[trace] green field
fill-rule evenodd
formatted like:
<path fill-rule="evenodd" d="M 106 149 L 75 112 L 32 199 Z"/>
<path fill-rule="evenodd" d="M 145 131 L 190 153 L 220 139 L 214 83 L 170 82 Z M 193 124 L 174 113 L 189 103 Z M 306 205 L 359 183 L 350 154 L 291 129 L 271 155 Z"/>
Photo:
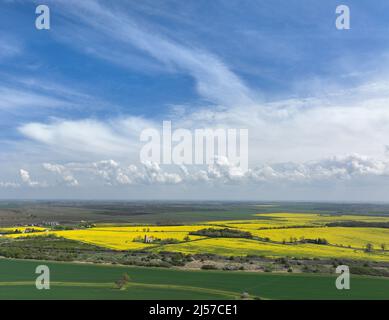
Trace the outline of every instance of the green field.
<path fill-rule="evenodd" d="M 373 205 L 289 203 L 260 204 L 216 203 L 86 203 L 15 203 L 8 205 L 0 202 L 1 227 L 3 231 L 0 244 L 0 257 L 0 299 L 229 299 L 240 299 L 243 292 L 248 292 L 248 298 L 275 299 L 389 299 L 388 241 L 389 219 L 389 205 Z M 348 264 L 352 270 L 351 290 L 336 290 L 334 268 L 340 264 Z M 49 265 L 51 272 L 51 290 L 37 290 L 35 286 L 35 267 L 40 264 Z M 47 228 L 41 221 L 61 221 L 60 228 L 34 233 L 22 233 L 14 230 L 32 223 Z M 123 274 L 128 274 L 129 280 L 120 290 L 115 282 L 123 278 Z M 220 228 L 228 229 L 229 236 L 220 234 L 216 237 L 211 233 Z M 153 238 L 153 242 L 143 242 L 145 234 Z M 239 233 L 241 237 L 249 233 L 251 238 L 233 237 Z M 314 242 L 322 237 L 327 242 Z M 88 228 L 80 223 L 88 221 Z M 199 230 L 204 233 L 200 236 L 196 234 Z M 58 261 L 62 262 L 47 262 L 42 260 Z"/>
<path fill-rule="evenodd" d="M 374 204 L 320 203 L 298 202 L 198 202 L 140 201 L 133 202 L 129 201 L 4 201 L 0 202 L 0 226 L 13 226 L 17 224 L 23 224 L 38 223 L 42 221 L 54 221 L 58 220 L 68 224 L 79 223 L 80 219 L 95 223 L 113 223 L 117 224 L 124 223 L 168 224 L 189 223 L 211 220 L 221 220 L 252 219 L 254 214 L 261 213 L 287 212 L 304 213 L 333 214 L 370 215 L 389 215 L 389 204 Z"/>
<path fill-rule="evenodd" d="M 357 276 L 351 276 L 351 290 L 337 290 L 335 286 L 335 275 L 279 274 L 239 272 L 205 271 L 183 271 L 168 269 L 109 266 L 86 264 L 42 262 L 36 261 L 0 259 L 0 299 L 239 299 L 241 292 L 248 292 L 251 297 L 258 296 L 264 299 L 389 299 L 389 279 Z M 35 285 L 35 267 L 41 263 L 50 266 L 51 280 L 51 290 L 36 290 Z M 124 290 L 118 290 L 113 283 L 120 278 L 124 272 L 130 276 L 130 282 Z"/>

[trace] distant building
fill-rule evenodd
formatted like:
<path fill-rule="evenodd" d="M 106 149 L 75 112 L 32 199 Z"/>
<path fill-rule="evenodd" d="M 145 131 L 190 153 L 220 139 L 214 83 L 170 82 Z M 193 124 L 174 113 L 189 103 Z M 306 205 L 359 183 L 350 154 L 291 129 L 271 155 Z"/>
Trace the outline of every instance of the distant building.
<path fill-rule="evenodd" d="M 47 226 L 52 226 L 50 227 L 57 226 L 59 225 L 59 222 L 55 221 L 44 221 L 43 220 L 42 225 Z"/>
<path fill-rule="evenodd" d="M 152 243 L 153 241 L 153 237 L 150 236 L 150 237 L 146 235 L 144 237 L 144 243 Z"/>

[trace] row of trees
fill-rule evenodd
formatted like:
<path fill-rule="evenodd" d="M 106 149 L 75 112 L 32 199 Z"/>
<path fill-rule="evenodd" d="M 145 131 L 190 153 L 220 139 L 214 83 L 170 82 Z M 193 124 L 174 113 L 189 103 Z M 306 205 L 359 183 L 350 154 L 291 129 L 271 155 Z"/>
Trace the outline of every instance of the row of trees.
<path fill-rule="evenodd" d="M 226 228 L 222 229 L 206 228 L 199 230 L 190 232 L 189 234 L 194 235 L 222 238 L 251 238 L 253 237 L 251 233 L 249 232 L 234 229 L 230 229 Z"/>
<path fill-rule="evenodd" d="M 374 245 L 371 243 L 367 243 L 364 248 L 365 252 L 373 252 L 374 250 Z M 387 250 L 386 249 L 386 244 L 382 243 L 381 245 L 380 243 L 380 249 L 383 251 Z"/>
<path fill-rule="evenodd" d="M 310 238 L 301 237 L 298 239 L 295 237 L 290 237 L 289 241 L 288 243 L 286 239 L 283 239 L 282 243 L 284 244 L 289 243 L 309 243 L 326 245 L 329 244 L 328 240 L 324 238 L 308 239 Z"/>

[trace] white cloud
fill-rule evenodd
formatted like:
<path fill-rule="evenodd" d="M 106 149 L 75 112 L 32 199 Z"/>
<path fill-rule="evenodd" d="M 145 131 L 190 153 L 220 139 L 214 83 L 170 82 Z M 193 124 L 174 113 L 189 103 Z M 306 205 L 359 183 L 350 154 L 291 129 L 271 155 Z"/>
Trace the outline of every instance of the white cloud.
<path fill-rule="evenodd" d="M 383 86 L 379 91 L 375 85 L 356 88 L 343 92 L 334 92 L 332 96 L 303 99 L 285 100 L 264 104 L 260 107 L 234 108 L 214 110 L 203 108 L 195 111 L 171 115 L 169 119 L 175 128 L 184 128 L 193 130 L 199 128 L 249 128 L 249 158 L 251 167 L 259 163 L 292 161 L 297 162 L 351 153 L 367 154 L 373 157 L 379 157 L 385 155 L 389 134 L 389 111 L 387 107 L 389 100 L 388 86 Z M 69 152 L 76 160 L 81 154 L 109 158 L 123 159 L 134 162 L 138 160 L 142 145 L 139 140 L 139 135 L 142 129 L 151 128 L 161 129 L 162 123 L 138 117 L 127 116 L 120 118 L 103 120 L 87 119 L 74 121 L 58 120 L 48 123 L 29 123 L 21 126 L 19 130 L 24 136 L 48 147 L 54 152 Z"/>
<path fill-rule="evenodd" d="M 367 177 L 385 177 L 389 176 L 389 159 L 381 160 L 355 154 L 353 155 L 339 156 L 301 163 L 295 163 L 291 162 L 285 163 L 276 163 L 259 165 L 251 169 L 246 172 L 242 172 L 240 168 L 228 162 L 226 158 L 218 159 L 215 164 L 210 166 L 205 170 L 199 170 L 189 173 L 188 168 L 183 168 L 183 181 L 211 182 L 219 184 L 242 183 L 254 184 L 271 182 L 280 183 L 295 183 L 328 182 L 332 182 L 356 179 Z"/>
<path fill-rule="evenodd" d="M 60 165 L 56 164 L 44 163 L 43 166 L 45 169 L 51 172 L 57 173 L 63 180 L 68 186 L 78 186 L 79 184 L 78 182 L 73 176 L 66 168 L 65 166 Z"/>
<path fill-rule="evenodd" d="M 269 180 L 299 182 L 349 180 L 355 178 L 378 176 L 389 176 L 389 160 L 385 159 L 383 160 L 375 159 L 355 154 L 353 155 L 332 157 L 316 161 L 312 161 L 304 163 L 289 163 L 270 165 L 265 165 L 251 170 L 248 176 L 255 181 L 271 181 Z"/>
<path fill-rule="evenodd" d="M 151 128 L 155 126 L 153 122 L 145 120 L 139 117 L 128 117 L 124 119 L 115 119 L 104 122 L 92 119 L 71 121 L 65 120 L 57 120 L 48 124 L 40 123 L 30 123 L 20 126 L 18 131 L 27 138 L 50 148 L 52 152 L 67 153 L 75 160 L 83 155 L 110 157 L 114 156 L 119 158 L 132 156 L 134 160 L 138 157 L 138 151 L 140 147 L 139 136 L 141 130 L 147 128 Z"/>
<path fill-rule="evenodd" d="M 13 182 L 4 182 L 0 181 L 0 188 L 16 188 L 20 187 L 20 184 Z"/>
<path fill-rule="evenodd" d="M 87 110 L 91 108 L 95 110 L 104 107 L 112 107 L 112 105 L 102 100 L 87 94 L 79 90 L 62 83 L 48 79 L 39 79 L 38 77 L 16 76 L 1 71 L 0 76 L 0 112 L 11 112 L 16 113 L 17 111 L 28 112 L 30 115 L 35 114 L 39 111 L 44 111 L 47 115 L 47 111 L 64 110 Z"/>
<path fill-rule="evenodd" d="M 302 163 L 280 163 L 261 165 L 242 173 L 240 168 L 228 162 L 227 158 L 218 158 L 214 165 L 203 168 L 199 166 L 189 168 L 182 165 L 178 171 L 170 166 L 163 169 L 158 164 L 149 162 L 139 166 L 133 164 L 125 165 L 113 160 L 104 160 L 93 162 L 58 164 L 47 163 L 43 165 L 44 169 L 60 176 L 67 186 L 75 186 L 86 187 L 92 180 L 94 184 L 110 186 L 153 185 L 163 185 L 167 184 L 174 185 L 209 185 L 218 186 L 239 184 L 254 185 L 260 185 L 269 183 L 276 184 L 292 184 L 326 182 L 334 183 L 338 181 L 351 181 L 356 178 L 360 183 L 361 179 L 375 177 L 381 178 L 389 177 L 389 159 L 376 159 L 355 154 L 339 157 L 335 157 Z M 54 186 L 57 184 L 44 184 L 32 181 L 28 171 L 21 169 L 20 174 L 25 185 L 32 187 L 39 185 Z"/>
<path fill-rule="evenodd" d="M 35 93 L 27 90 L 23 90 L 17 89 L 7 86 L 0 86 L 0 110 L 10 110 L 18 108 L 31 108 L 32 110 L 37 107 L 42 108 L 53 108 L 61 106 L 61 107 L 69 105 L 64 100 L 53 97 L 48 96 L 44 94 Z"/>
<path fill-rule="evenodd" d="M 43 185 L 36 181 L 33 181 L 30 176 L 30 174 L 27 170 L 21 169 L 20 170 L 20 177 L 23 183 L 24 184 L 28 186 L 33 187 L 42 186 L 40 185 Z"/>
<path fill-rule="evenodd" d="M 281 100 L 244 108 L 232 108 L 217 110 L 212 110 L 205 108 L 193 111 L 180 120 L 179 125 L 193 127 L 205 126 L 227 128 L 249 128 L 249 153 L 252 166 L 260 162 L 308 161 L 314 159 L 351 153 L 367 154 L 376 157 L 383 155 L 389 134 L 389 111 L 387 107 L 389 103 L 389 84 L 382 81 L 375 83 L 371 81 L 362 86 L 346 90 L 337 90 L 328 95 L 314 97 L 307 99 L 293 99 Z"/>
<path fill-rule="evenodd" d="M 182 180 L 178 173 L 169 173 L 161 169 L 161 167 L 156 163 L 147 162 L 140 166 L 132 165 L 124 166 L 113 160 L 103 160 L 82 166 L 74 169 L 77 171 L 86 171 L 102 178 L 105 183 L 109 185 L 118 185 L 161 184 L 177 184 L 183 181 Z"/>

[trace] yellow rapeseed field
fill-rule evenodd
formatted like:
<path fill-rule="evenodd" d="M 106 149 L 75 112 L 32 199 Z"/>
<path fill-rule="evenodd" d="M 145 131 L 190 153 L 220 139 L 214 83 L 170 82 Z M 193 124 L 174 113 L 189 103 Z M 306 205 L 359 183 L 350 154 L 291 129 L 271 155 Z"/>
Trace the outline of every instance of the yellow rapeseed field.
<path fill-rule="evenodd" d="M 379 228 L 326 227 L 326 223 L 344 221 L 389 222 L 389 217 L 308 214 L 296 213 L 282 213 L 259 214 L 254 215 L 252 220 L 231 220 L 206 222 L 196 225 L 159 226 L 153 225 L 124 226 L 104 225 L 86 229 L 40 232 L 42 233 L 12 234 L 3 236 L 14 238 L 28 236 L 39 236 L 52 234 L 66 238 L 116 250 L 136 250 L 141 249 L 172 251 L 188 253 L 213 253 L 223 255 L 242 255 L 251 254 L 255 255 L 321 258 L 344 258 L 389 261 L 389 252 L 382 251 L 380 247 L 383 243 L 389 250 L 389 229 Z M 209 238 L 201 236 L 189 235 L 189 232 L 196 231 L 205 228 L 227 228 L 249 232 L 254 236 L 262 238 L 268 238 L 275 243 L 247 239 L 225 238 Z M 307 244 L 308 243 L 282 244 L 283 239 L 288 243 L 291 238 L 299 240 L 304 239 L 326 238 L 330 245 Z M 161 245 L 156 242 L 146 243 L 134 239 L 143 239 L 146 235 L 150 239 L 162 239 L 173 238 L 181 243 Z M 374 253 L 367 253 L 362 250 L 368 242 L 374 245 Z M 5 228 L 11 231 L 16 228 Z M 22 226 L 17 228 L 22 231 Z"/>
<path fill-rule="evenodd" d="M 205 224 L 201 225 L 186 225 L 164 226 L 147 226 L 143 225 L 137 226 L 120 226 L 98 227 L 92 229 L 94 230 L 104 231 L 127 232 L 183 232 L 187 233 L 193 231 L 195 231 L 209 227 L 208 225 Z"/>
<path fill-rule="evenodd" d="M 161 250 L 166 251 L 171 251 L 194 254 L 200 252 L 204 252 L 228 256 L 257 255 L 271 257 L 289 257 L 312 258 L 343 258 L 369 260 L 389 261 L 389 254 L 378 251 L 373 253 L 366 253 L 362 250 L 355 250 L 347 248 L 342 248 L 323 245 L 307 244 L 286 245 L 260 242 L 255 240 L 245 239 L 210 238 L 197 241 L 175 244 L 166 245 L 162 247 L 151 249 L 157 251 Z"/>
<path fill-rule="evenodd" d="M 270 238 L 271 240 L 280 242 L 284 241 L 289 242 L 293 238 L 298 240 L 323 238 L 327 240 L 330 244 L 348 247 L 349 246 L 359 248 L 364 248 L 367 243 L 371 243 L 378 250 L 383 243 L 389 250 L 389 229 L 381 228 L 368 228 L 334 227 L 317 227 L 313 228 L 295 228 L 279 229 L 257 230 L 249 230 L 254 235 L 263 238 Z"/>
<path fill-rule="evenodd" d="M 280 227 L 305 226 L 323 226 L 328 223 L 334 222 L 349 221 L 378 222 L 389 222 L 389 217 L 388 217 L 353 215 L 328 215 L 304 213 L 270 213 L 266 214 L 256 214 L 257 219 L 247 220 L 211 221 L 206 223 L 212 225 L 219 225 L 229 227 L 247 229 L 279 228 Z"/>
<path fill-rule="evenodd" d="M 8 227 L 0 228 L 0 232 L 16 232 L 17 229 L 19 232 L 23 232 L 27 229 L 33 229 L 39 231 L 43 231 L 47 229 L 48 228 L 39 227 L 21 226 L 18 226 L 14 227 Z"/>
<path fill-rule="evenodd" d="M 54 234 L 54 235 L 68 239 L 79 241 L 99 246 L 116 250 L 135 250 L 155 246 L 157 243 L 146 243 L 132 241 L 138 237 L 142 239 L 146 236 L 152 239 L 161 239 L 161 240 L 170 238 L 182 241 L 188 236 L 190 240 L 199 239 L 203 237 L 188 234 L 188 231 L 176 231 L 169 227 L 157 227 L 159 228 L 148 227 L 144 228 L 132 227 L 128 230 L 126 230 L 121 227 L 117 230 L 113 227 L 108 229 L 102 228 L 94 228 L 75 230 L 53 231 L 38 233 L 16 234 L 6 235 L 6 237 L 16 238 L 28 236 L 38 236 Z M 168 228 L 167 231 L 163 231 L 163 228 Z"/>

